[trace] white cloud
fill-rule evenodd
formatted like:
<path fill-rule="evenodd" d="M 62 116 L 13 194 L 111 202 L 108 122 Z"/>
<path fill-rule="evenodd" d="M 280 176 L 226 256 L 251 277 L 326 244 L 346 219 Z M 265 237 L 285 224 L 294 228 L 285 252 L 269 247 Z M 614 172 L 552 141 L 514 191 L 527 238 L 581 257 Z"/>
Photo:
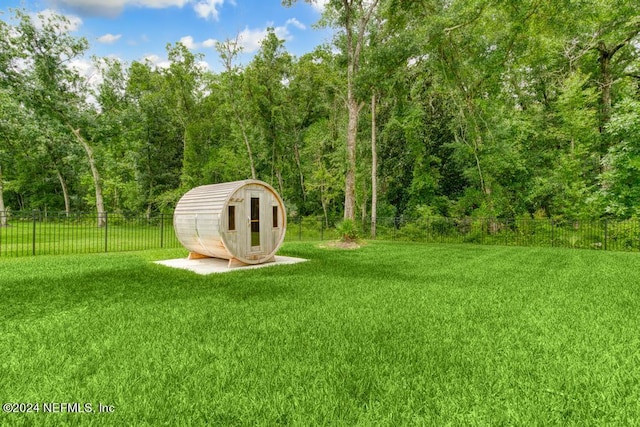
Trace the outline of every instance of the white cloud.
<path fill-rule="evenodd" d="M 168 58 L 159 56 L 155 54 L 148 54 L 143 57 L 142 62 L 147 62 L 153 67 L 157 69 L 167 69 L 172 65 Z M 202 71 L 206 71 L 211 70 L 210 64 L 204 60 L 196 62 L 195 67 Z"/>
<path fill-rule="evenodd" d="M 287 41 L 292 39 L 293 37 L 290 33 L 287 26 L 283 26 L 279 27 L 275 27 L 274 30 L 276 36 L 280 39 Z"/>
<path fill-rule="evenodd" d="M 180 43 L 182 43 L 187 49 L 191 50 L 199 48 L 199 44 L 197 44 L 194 40 L 192 36 L 185 36 L 180 39 Z"/>
<path fill-rule="evenodd" d="M 217 40 L 213 39 L 206 39 L 202 44 L 203 47 L 208 48 L 215 48 L 215 47 L 218 42 Z"/>
<path fill-rule="evenodd" d="M 75 32 L 82 26 L 83 22 L 81 18 L 77 16 L 68 14 L 62 14 L 51 9 L 46 9 L 42 11 L 31 15 L 35 26 L 38 28 L 42 28 L 43 25 L 54 16 L 62 16 L 67 21 L 62 29 L 65 32 Z"/>
<path fill-rule="evenodd" d="M 245 29 L 239 33 L 238 38 L 239 45 L 240 45 L 245 53 L 250 53 L 254 52 L 260 48 L 261 41 L 267 36 L 267 29 L 250 29 L 246 26 Z"/>
<path fill-rule="evenodd" d="M 324 10 L 329 0 L 316 0 L 312 3 L 312 7 L 317 11 L 321 13 L 325 11 Z"/>
<path fill-rule="evenodd" d="M 286 21 L 286 25 L 292 25 L 302 30 L 306 30 L 306 26 L 299 21 L 295 18 L 292 18 Z"/>
<path fill-rule="evenodd" d="M 123 35 L 117 34 L 119 35 L 115 35 L 108 33 L 98 38 L 98 42 L 106 44 L 112 44 L 119 40 L 122 36 Z"/>
<path fill-rule="evenodd" d="M 294 26 L 300 29 L 306 29 L 306 26 L 293 17 L 286 22 L 284 26 L 273 27 L 273 23 L 268 23 L 266 28 L 258 29 L 251 29 L 247 27 L 239 33 L 238 37 L 239 43 L 245 53 L 250 53 L 254 52 L 260 48 L 262 40 L 268 35 L 267 27 L 272 27 L 276 36 L 282 40 L 288 41 L 294 39 L 289 30 L 289 26 Z"/>
<path fill-rule="evenodd" d="M 207 71 L 211 70 L 211 68 L 207 61 L 199 61 L 196 65 L 196 67 L 200 69 L 202 71 Z"/>
<path fill-rule="evenodd" d="M 89 16 L 98 16 L 117 17 L 122 11 L 125 4 L 125 0 L 116 0 L 110 1 L 106 0 L 102 1 L 82 0 L 48 0 L 55 8 L 68 8 L 82 15 Z"/>
<path fill-rule="evenodd" d="M 99 68 L 92 61 L 85 59 L 76 59 L 71 61 L 68 65 L 69 68 L 75 70 L 79 75 L 83 77 L 91 90 L 85 97 L 86 102 L 98 110 L 100 109 L 99 104 L 94 94 L 98 91 L 98 86 L 104 82 L 104 78 Z"/>
<path fill-rule="evenodd" d="M 152 65 L 158 68 L 169 68 L 170 64 L 169 60 L 165 58 L 161 58 L 161 57 L 155 54 L 149 54 L 145 56 L 144 55 L 143 61 L 148 62 Z"/>
<path fill-rule="evenodd" d="M 162 9 L 172 7 L 177 7 L 181 8 L 186 6 L 191 5 L 198 16 L 205 19 L 212 19 L 217 21 L 219 18 L 219 8 L 226 2 L 235 4 L 234 0 L 47 0 L 55 7 L 65 7 L 75 11 L 81 15 L 115 17 L 121 14 L 126 7 L 132 7 Z"/>
<path fill-rule="evenodd" d="M 137 6 L 143 7 L 156 8 L 160 9 L 173 6 L 182 7 L 190 2 L 189 0 L 118 0 L 126 3 L 130 3 Z"/>
<path fill-rule="evenodd" d="M 217 40 L 213 39 L 208 39 L 200 43 L 194 40 L 193 36 L 185 36 L 180 39 L 180 43 L 182 43 L 187 49 L 192 50 L 197 50 L 203 48 L 215 48 Z"/>
<path fill-rule="evenodd" d="M 81 58 L 72 60 L 68 65 L 69 68 L 76 70 L 80 76 L 84 77 L 90 86 L 96 87 L 103 81 L 103 77 L 100 71 L 92 61 L 88 59 Z"/>
<path fill-rule="evenodd" d="M 209 19 L 210 17 L 218 22 L 219 17 L 219 13 L 218 8 L 222 6 L 225 0 L 200 0 L 194 5 L 194 9 L 199 16 L 205 19 Z"/>

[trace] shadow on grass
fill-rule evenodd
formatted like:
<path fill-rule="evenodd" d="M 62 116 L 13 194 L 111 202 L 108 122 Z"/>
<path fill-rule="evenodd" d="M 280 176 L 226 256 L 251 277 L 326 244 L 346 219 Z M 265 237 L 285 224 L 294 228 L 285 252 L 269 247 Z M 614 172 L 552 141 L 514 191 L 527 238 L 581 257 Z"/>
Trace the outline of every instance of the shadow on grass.
<path fill-rule="evenodd" d="M 41 257 L 36 260 L 22 260 L 14 265 L 5 262 L 7 276 L 21 276 L 20 270 L 25 271 L 24 278 L 15 278 L 0 286 L 3 296 L 0 306 L 0 318 L 12 320 L 43 317 L 57 311 L 85 308 L 95 310 L 131 301 L 147 304 L 207 299 L 216 304 L 225 300 L 240 302 L 244 301 L 263 302 L 287 299 L 296 299 L 300 285 L 304 285 L 300 267 L 287 265 L 255 270 L 203 276 L 190 272 L 153 264 L 148 261 L 116 254 L 108 256 Z M 47 263 L 55 263 L 55 268 L 42 270 L 35 275 L 28 272 Z"/>

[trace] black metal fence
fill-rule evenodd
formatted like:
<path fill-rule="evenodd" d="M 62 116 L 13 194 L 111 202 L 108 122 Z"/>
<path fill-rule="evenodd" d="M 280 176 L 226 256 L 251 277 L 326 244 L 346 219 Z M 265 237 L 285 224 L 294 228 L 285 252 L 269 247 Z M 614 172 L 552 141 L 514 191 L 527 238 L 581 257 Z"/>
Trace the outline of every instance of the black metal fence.
<path fill-rule="evenodd" d="M 4 213 L 0 211 L 0 256 L 12 256 L 112 252 L 181 247 L 174 233 L 171 215 L 162 214 L 148 215 L 118 214 L 106 213 L 102 215 L 79 213 L 47 213 L 35 211 L 31 212 Z"/>
<path fill-rule="evenodd" d="M 379 218 L 376 224 L 376 239 L 381 240 L 407 241 L 437 243 L 470 243 L 488 245 L 558 247 L 602 250 L 627 251 L 640 251 L 640 219 L 620 220 L 605 219 L 597 220 L 537 219 L 518 219 L 429 217 L 420 219 L 400 217 L 394 218 Z M 287 230 L 287 239 L 292 240 L 324 240 L 337 238 L 335 225 L 323 219 L 311 218 L 290 218 Z M 371 222 L 361 221 L 355 225 L 361 237 L 371 238 Z"/>
<path fill-rule="evenodd" d="M 437 243 L 469 243 L 491 245 L 563 247 L 601 250 L 640 251 L 640 220 L 586 220 L 455 218 L 434 217 L 421 219 L 398 217 L 394 218 L 379 218 L 376 224 L 376 238 L 380 240 L 407 241 Z M 172 214 L 141 215 L 137 214 L 109 213 L 99 216 L 95 214 L 54 214 L 34 211 L 30 212 L 0 212 L 0 256 L 11 256 L 111 252 L 182 247 L 174 234 Z M 317 240 L 332 240 L 338 237 L 335 222 L 315 217 L 288 217 L 286 241 Z M 354 224 L 362 238 L 371 238 L 371 222 L 364 221 Z"/>

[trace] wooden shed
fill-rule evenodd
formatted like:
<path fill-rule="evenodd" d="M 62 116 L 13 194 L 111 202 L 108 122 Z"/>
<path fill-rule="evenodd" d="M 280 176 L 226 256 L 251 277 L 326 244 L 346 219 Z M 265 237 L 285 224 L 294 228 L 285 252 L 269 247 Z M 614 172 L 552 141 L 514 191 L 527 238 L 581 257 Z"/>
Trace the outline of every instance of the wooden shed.
<path fill-rule="evenodd" d="M 179 201 L 174 211 L 174 228 L 178 239 L 184 247 L 190 251 L 189 259 L 208 257 L 228 259 L 230 267 L 236 264 L 256 264 L 274 261 L 276 252 L 284 239 L 286 228 L 286 216 L 284 204 L 281 198 L 269 184 L 256 180 L 246 180 L 201 186 L 188 191 Z"/>

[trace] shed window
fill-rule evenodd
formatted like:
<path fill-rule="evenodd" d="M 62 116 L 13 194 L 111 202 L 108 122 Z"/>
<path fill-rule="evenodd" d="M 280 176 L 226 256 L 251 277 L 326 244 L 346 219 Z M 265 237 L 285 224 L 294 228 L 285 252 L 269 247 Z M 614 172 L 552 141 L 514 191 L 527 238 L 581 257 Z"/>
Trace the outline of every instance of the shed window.
<path fill-rule="evenodd" d="M 278 208 L 277 206 L 273 206 L 272 209 L 272 223 L 273 228 L 278 228 Z"/>
<path fill-rule="evenodd" d="M 228 231 L 234 231 L 236 230 L 235 219 L 235 206 L 229 205 L 228 208 Z"/>

